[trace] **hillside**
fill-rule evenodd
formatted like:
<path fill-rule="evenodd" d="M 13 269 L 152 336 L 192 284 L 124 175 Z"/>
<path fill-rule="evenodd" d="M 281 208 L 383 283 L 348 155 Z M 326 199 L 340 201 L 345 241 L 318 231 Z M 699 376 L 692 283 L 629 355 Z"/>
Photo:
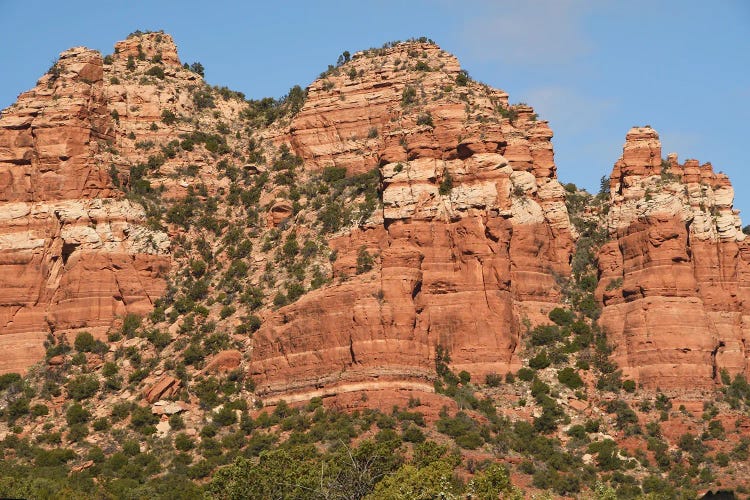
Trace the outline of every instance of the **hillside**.
<path fill-rule="evenodd" d="M 40 80 L 0 117 L 0 345 L 7 352 L 0 362 L 0 446 L 5 458 L 0 491 L 5 496 L 54 497 L 283 498 L 429 498 L 435 491 L 486 498 L 546 492 L 554 496 L 691 498 L 712 488 L 748 495 L 750 284 L 750 243 L 743 232 L 730 180 L 710 165 L 662 154 L 658 134 L 648 126 L 631 128 L 608 182 L 596 196 L 558 180 L 549 126 L 527 103 L 512 104 L 507 93 L 472 80 L 456 59 L 427 38 L 394 43 L 342 56 L 305 89 L 295 85 L 283 99 L 248 100 L 238 92 L 204 83 L 201 63 L 181 64 L 173 38 L 163 32 L 135 32 L 105 56 L 85 48 L 68 49 Z"/>

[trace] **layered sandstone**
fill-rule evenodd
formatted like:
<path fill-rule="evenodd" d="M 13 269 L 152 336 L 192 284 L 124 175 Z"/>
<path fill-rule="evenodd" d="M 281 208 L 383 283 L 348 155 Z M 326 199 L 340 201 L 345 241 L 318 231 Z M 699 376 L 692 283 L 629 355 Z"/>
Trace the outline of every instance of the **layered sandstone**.
<path fill-rule="evenodd" d="M 673 153 L 663 160 L 658 135 L 652 128 L 633 128 L 627 135 L 622 157 L 615 165 L 610 181 L 611 207 L 607 223 L 613 240 L 603 246 L 599 258 L 600 280 L 598 291 L 604 306 L 601 322 L 616 347 L 614 356 L 625 373 L 646 386 L 666 388 L 704 388 L 713 386 L 721 369 L 734 373 L 748 374 L 748 341 L 750 334 L 750 244 L 742 232 L 738 213 L 732 206 L 734 192 L 728 179 L 723 173 L 715 173 L 711 165 L 692 160 L 680 164 Z"/>
<path fill-rule="evenodd" d="M 65 52 L 34 89 L 21 95 L 16 103 L 4 111 L 0 120 L 0 347 L 8 353 L 0 362 L 0 372 L 22 370 L 43 356 L 42 342 L 47 334 L 86 329 L 100 333 L 110 326 L 115 317 L 131 312 L 143 313 L 151 309 L 152 302 L 165 288 L 163 277 L 170 261 L 166 255 L 169 245 L 165 234 L 146 229 L 144 209 L 123 199 L 113 184 L 109 169 L 114 128 L 104 94 L 102 58 L 98 52 L 75 47 Z"/>
<path fill-rule="evenodd" d="M 177 52 L 176 46 L 171 36 L 162 32 L 135 32 L 129 36 L 126 40 L 120 41 L 115 44 L 115 55 L 120 58 L 132 58 L 138 60 L 145 60 L 161 62 L 169 66 L 180 66 L 180 61 Z"/>
<path fill-rule="evenodd" d="M 151 157 L 162 157 L 165 161 L 159 166 L 148 170 L 147 177 L 153 187 L 159 188 L 165 201 L 183 198 L 190 186 L 206 185 L 212 194 L 221 189 L 228 189 L 230 182 L 217 168 L 217 154 L 207 150 L 198 143 L 189 149 L 181 149 L 180 142 L 195 133 L 216 134 L 219 123 L 232 128 L 242 126 L 239 116 L 247 104 L 238 95 L 220 99 L 205 83 L 200 75 L 181 66 L 177 53 L 177 48 L 171 36 L 160 32 L 134 34 L 115 45 L 115 52 L 108 64 L 104 64 L 104 98 L 110 112 L 115 116 L 113 137 L 116 153 L 111 160 L 126 183 L 129 169 L 135 165 L 146 165 Z M 238 142 L 233 134 L 220 133 L 231 146 Z M 196 104 L 196 94 L 206 96 L 203 105 Z M 163 148 L 170 144 L 173 153 L 165 156 Z M 193 175 L 185 175 L 187 168 L 195 170 Z M 173 118 L 165 120 L 165 113 Z"/>
<path fill-rule="evenodd" d="M 538 322 L 560 300 L 553 274 L 567 274 L 572 237 L 562 188 L 556 178 L 549 127 L 526 106 L 510 107 L 505 93 L 471 81 L 462 86 L 458 61 L 432 44 L 415 42 L 356 54 L 352 60 L 310 85 L 306 103 L 283 136 L 305 161 L 305 169 L 315 171 L 331 165 L 347 168 L 348 176 L 379 168 L 383 207 L 365 223 L 335 236 L 328 242 L 337 253 L 333 274 L 342 282 L 311 293 L 266 318 L 263 327 L 255 334 L 251 370 L 260 394 L 273 399 L 405 387 L 431 391 L 436 345 L 449 350 L 454 370 L 466 370 L 477 377 L 518 367 L 517 353 L 522 321 Z M 357 275 L 357 257 L 364 250 L 375 257 L 374 270 Z"/>

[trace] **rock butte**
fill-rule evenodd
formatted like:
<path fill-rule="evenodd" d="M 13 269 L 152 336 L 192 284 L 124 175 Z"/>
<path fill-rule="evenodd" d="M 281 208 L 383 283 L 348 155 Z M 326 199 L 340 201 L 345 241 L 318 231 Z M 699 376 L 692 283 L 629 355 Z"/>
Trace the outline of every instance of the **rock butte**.
<path fill-rule="evenodd" d="M 355 54 L 351 61 L 311 83 L 304 106 L 291 122 L 258 131 L 264 141 L 289 145 L 310 172 L 337 165 L 353 175 L 378 169 L 384 208 L 363 224 L 328 238 L 338 257 L 333 264 L 334 284 L 308 293 L 291 305 L 263 313 L 264 323 L 254 337 L 249 369 L 264 400 L 302 400 L 318 395 L 335 395 L 345 401 L 351 392 L 392 394 L 432 390 L 436 345 L 448 347 L 454 371 L 467 370 L 475 377 L 519 368 L 518 349 L 525 323 L 540 324 L 561 299 L 555 275 L 567 276 L 575 239 L 554 162 L 550 128 L 526 105 L 508 106 L 508 94 L 472 81 L 458 86 L 459 62 L 434 44 L 413 42 Z M 146 162 L 150 153 L 135 141 L 165 143 L 193 130 L 184 123 L 162 124 L 163 110 L 190 117 L 198 110 L 189 90 L 203 83 L 199 75 L 183 69 L 170 35 L 148 32 L 118 43 L 109 65 L 94 51 L 77 47 L 63 53 L 55 69 L 0 116 L 0 347 L 9 352 L 0 362 L 0 372 L 23 370 L 43 356 L 45 335 L 89 330 L 100 337 L 124 313 L 146 314 L 164 290 L 171 262 L 170 243 L 180 230 L 171 226 L 168 234 L 147 228 L 144 208 L 124 198 L 119 186 L 129 183 L 128 166 Z M 611 177 L 610 241 L 601 248 L 598 296 L 603 306 L 601 322 L 616 345 L 615 357 L 625 373 L 650 388 L 713 387 L 720 369 L 748 374 L 750 247 L 741 231 L 728 178 L 691 159 L 681 165 L 673 155 L 663 163 L 657 134 L 650 128 L 632 129 Z M 189 183 L 180 178 L 180 169 L 195 165 L 210 194 L 230 188 L 230 179 L 217 173 L 216 158 L 199 148 L 169 160 L 149 176 L 167 201 L 185 197 Z M 155 86 L 121 78 L 130 59 L 144 72 L 158 55 L 169 81 Z M 289 201 L 267 192 L 261 200 L 268 227 L 280 225 L 295 210 Z M 240 100 L 217 101 L 212 120 L 230 123 L 244 109 Z M 150 401 L 175 392 L 179 381 L 165 375 L 146 392 Z M 216 358 L 216 370 L 246 369 L 235 351 Z M 362 246 L 376 257 L 372 270 L 356 276 L 357 256 Z M 411 52 L 419 53 L 423 71 L 405 68 Z"/>
<path fill-rule="evenodd" d="M 734 193 L 728 178 L 722 173 L 715 173 L 710 164 L 700 165 L 695 159 L 679 164 L 675 153 L 662 160 L 659 136 L 652 128 L 632 128 L 627 135 L 622 157 L 616 163 L 610 179 L 611 201 L 608 223 L 612 239 L 602 247 L 599 257 L 600 278 L 597 293 L 604 305 L 600 322 L 616 347 L 614 357 L 625 373 L 647 387 L 691 389 L 712 387 L 717 383 L 720 370 L 748 375 L 750 341 L 750 242 L 742 232 L 738 212 L 732 208 Z"/>
<path fill-rule="evenodd" d="M 373 271 L 308 294 L 297 302 L 270 315 L 255 336 L 250 370 L 259 393 L 269 399 L 303 399 L 316 395 L 398 387 L 416 387 L 431 392 L 434 373 L 434 355 L 437 344 L 449 348 L 454 369 L 468 371 L 476 376 L 518 368 L 517 348 L 523 319 L 540 322 L 560 300 L 553 273 L 568 274 L 573 242 L 562 187 L 557 180 L 548 124 L 537 120 L 530 107 L 519 107 L 517 120 L 489 120 L 497 107 L 508 107 L 508 94 L 473 82 L 457 88 L 457 95 L 443 96 L 440 89 L 454 85 L 461 68 L 456 59 L 433 44 L 412 43 L 372 53 L 357 53 L 338 75 L 332 73 L 310 84 L 306 103 L 287 130 L 278 131 L 277 141 L 288 142 L 305 161 L 305 168 L 319 169 L 332 164 L 356 175 L 378 167 L 382 183 L 383 215 L 373 223 L 329 240 L 337 255 L 334 276 L 354 276 L 360 247 L 380 256 Z M 410 50 L 421 54 L 421 62 L 435 71 L 404 71 L 397 61 L 407 61 Z M 430 97 L 419 110 L 404 101 L 409 89 Z M 449 177 L 453 183 L 450 193 L 442 194 L 439 186 Z"/>
<path fill-rule="evenodd" d="M 108 168 L 111 158 L 106 146 L 114 139 L 113 124 L 105 97 L 101 54 L 82 48 L 74 48 L 62 53 L 53 71 L 41 78 L 34 89 L 21 95 L 16 103 L 5 111 L 0 119 L 0 347 L 6 354 L 0 361 L 0 372 L 19 371 L 40 359 L 44 353 L 42 342 L 47 334 L 87 329 L 101 336 L 117 317 L 130 312 L 144 314 L 151 310 L 153 300 L 164 292 L 163 275 L 169 264 L 167 235 L 146 229 L 144 209 L 123 199 L 112 183 Z"/>

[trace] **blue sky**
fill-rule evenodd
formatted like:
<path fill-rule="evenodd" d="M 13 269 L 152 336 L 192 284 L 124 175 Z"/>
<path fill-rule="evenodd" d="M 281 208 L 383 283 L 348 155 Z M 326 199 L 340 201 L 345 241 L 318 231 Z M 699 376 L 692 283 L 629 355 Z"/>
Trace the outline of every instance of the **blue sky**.
<path fill-rule="evenodd" d="M 750 153 L 745 128 L 750 122 L 750 1 L 586 1 L 564 0 L 512 1 L 310 1 L 176 1 L 0 0 L 3 27 L 0 31 L 0 109 L 12 103 L 20 92 L 30 88 L 64 49 L 81 44 L 111 54 L 114 44 L 135 30 L 164 30 L 174 36 L 182 61 L 203 63 L 208 82 L 244 92 L 248 97 L 281 96 L 294 84 L 307 85 L 345 50 L 354 51 L 413 36 L 427 36 L 458 57 L 472 77 L 509 92 L 511 102 L 529 102 L 552 127 L 560 179 L 597 191 L 600 177 L 609 173 L 630 126 L 650 124 L 660 132 L 665 153 L 677 151 L 681 160 L 691 157 L 712 162 L 715 169 L 728 173 L 736 189 L 735 206 L 743 211 L 745 224 L 750 223 L 750 170 L 746 166 Z"/>

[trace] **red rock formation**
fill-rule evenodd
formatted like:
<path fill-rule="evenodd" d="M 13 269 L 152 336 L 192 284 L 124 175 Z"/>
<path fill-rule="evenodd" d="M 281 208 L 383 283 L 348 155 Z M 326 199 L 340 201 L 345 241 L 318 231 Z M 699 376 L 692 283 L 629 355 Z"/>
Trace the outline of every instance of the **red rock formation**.
<path fill-rule="evenodd" d="M 220 352 L 213 356 L 204 369 L 204 373 L 224 373 L 229 372 L 239 367 L 242 359 L 242 352 L 235 350 L 226 350 Z"/>
<path fill-rule="evenodd" d="M 225 125 L 240 124 L 239 115 L 247 103 L 238 97 L 220 98 L 215 93 L 209 93 L 214 107 L 199 107 L 194 100 L 196 92 L 209 92 L 208 88 L 198 74 L 180 66 L 176 47 L 171 37 L 162 33 L 143 33 L 133 35 L 115 45 L 115 53 L 109 63 L 104 65 L 104 96 L 109 109 L 118 118 L 114 123 L 114 144 L 119 154 L 112 159 L 124 182 L 128 182 L 128 170 L 132 165 L 147 164 L 149 157 L 160 155 L 160 148 L 175 140 L 178 144 L 185 136 L 198 130 L 205 133 L 212 133 L 220 121 Z M 189 151 L 182 151 L 159 167 L 148 171 L 148 178 L 152 185 L 163 191 L 162 198 L 166 201 L 183 198 L 191 185 L 205 184 L 212 195 L 219 189 L 229 189 L 229 179 L 219 174 L 216 155 L 197 145 Z M 164 112 L 172 113 L 175 122 L 165 123 L 161 117 Z M 186 176 L 183 170 L 189 166 L 198 170 L 196 175 Z M 229 133 L 225 138 L 231 146 L 237 139 Z M 163 71 L 163 79 L 153 74 L 152 69 Z M 143 59 L 138 58 L 138 45 L 144 53 Z M 154 62 L 155 54 L 161 54 L 161 62 Z"/>
<path fill-rule="evenodd" d="M 178 392 L 182 383 L 177 379 L 168 375 L 163 375 L 160 379 L 143 392 L 143 398 L 149 403 L 153 403 L 163 398 L 169 398 Z"/>
<path fill-rule="evenodd" d="M 154 32 L 140 33 L 136 32 L 126 39 L 115 44 L 115 54 L 120 58 L 126 59 L 131 56 L 135 59 L 147 60 L 153 62 L 156 57 L 156 62 L 162 62 L 167 65 L 174 66 L 181 66 L 176 47 L 171 35 L 160 32 Z"/>
<path fill-rule="evenodd" d="M 675 388 L 697 388 L 713 386 L 721 369 L 748 374 L 748 341 L 750 337 L 750 297 L 747 278 L 750 274 L 750 244 L 740 230 L 741 224 L 736 211 L 732 209 L 733 190 L 725 175 L 714 173 L 710 164 L 700 165 L 694 159 L 679 165 L 675 154 L 662 161 L 658 135 L 651 128 L 635 128 L 628 133 L 622 157 L 616 164 L 610 181 L 612 205 L 609 216 L 609 225 L 613 240 L 603 246 L 599 258 L 600 280 L 598 291 L 604 306 L 601 321 L 616 347 L 615 357 L 625 373 L 648 387 Z"/>
<path fill-rule="evenodd" d="M 267 318 L 262 329 L 255 334 L 251 370 L 260 394 L 273 398 L 295 399 L 349 392 L 404 387 L 432 391 L 436 345 L 449 349 L 453 370 L 467 370 L 478 379 L 490 372 L 503 373 L 520 365 L 515 355 L 522 319 L 541 320 L 560 298 L 552 272 L 567 274 L 572 242 L 563 191 L 556 177 L 548 124 L 536 120 L 530 107 L 508 108 L 506 93 L 473 82 L 456 87 L 460 68 L 455 58 L 431 44 L 410 43 L 379 51 L 360 53 L 349 63 L 310 85 L 307 102 L 284 137 L 312 170 L 336 164 L 354 175 L 381 166 L 383 209 L 363 227 L 335 237 L 328 243 L 338 252 L 333 271 L 343 282 L 311 293 Z M 357 257 L 362 246 L 376 259 L 374 271 L 352 277 L 357 271 Z M 434 71 L 415 71 L 401 68 L 402 61 L 408 67 L 425 65 Z M 513 121 L 502 115 L 518 113 Z"/>
<path fill-rule="evenodd" d="M 9 355 L 0 360 L 0 373 L 24 369 L 43 356 L 42 340 L 48 333 L 81 328 L 91 329 L 93 333 L 103 333 L 116 316 L 130 312 L 143 313 L 151 309 L 152 298 L 162 293 L 164 286 L 162 276 L 168 264 L 166 235 L 148 230 L 143 225 L 145 215 L 142 209 L 121 198 L 110 177 L 108 144 L 114 139 L 112 120 L 104 98 L 102 60 L 98 52 L 76 47 L 64 52 L 49 73 L 41 78 L 34 89 L 21 95 L 17 103 L 4 111 L 0 121 L 0 345 Z"/>

